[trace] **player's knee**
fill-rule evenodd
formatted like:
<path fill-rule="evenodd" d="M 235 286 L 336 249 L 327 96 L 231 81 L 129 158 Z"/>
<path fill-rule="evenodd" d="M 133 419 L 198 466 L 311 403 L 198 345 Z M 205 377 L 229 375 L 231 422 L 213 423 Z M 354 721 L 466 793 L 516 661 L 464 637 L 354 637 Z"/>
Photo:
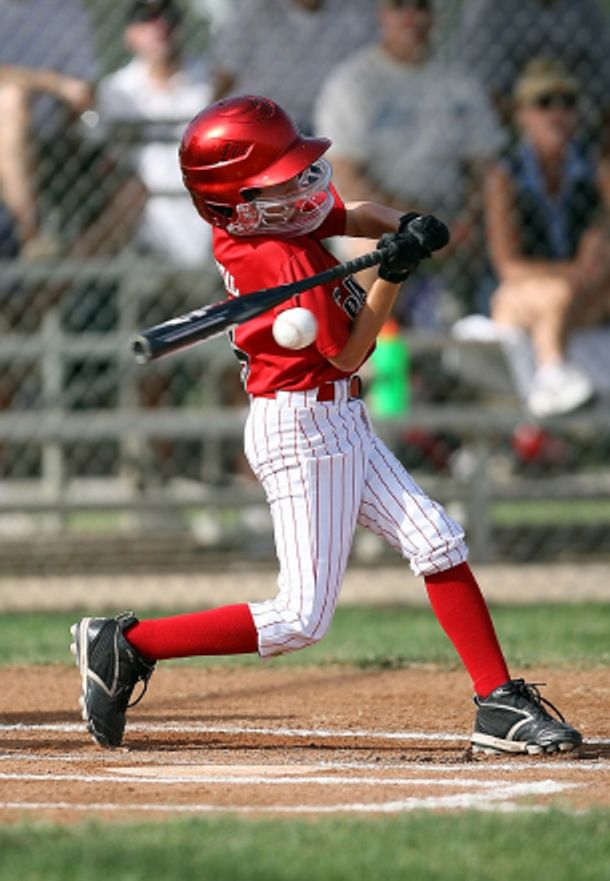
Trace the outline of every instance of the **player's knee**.
<path fill-rule="evenodd" d="M 300 647 L 303 648 L 314 645 L 323 639 L 327 632 L 330 624 L 330 619 L 327 620 L 326 616 L 317 618 L 300 616 L 289 629 L 292 637 L 295 642 L 300 643 Z"/>
<path fill-rule="evenodd" d="M 262 656 L 275 656 L 305 649 L 318 643 L 327 633 L 330 623 L 330 616 L 324 616 L 318 619 L 308 618 L 302 616 L 288 617 L 280 621 L 276 620 L 273 627 L 262 627 L 259 631 L 259 651 Z"/>

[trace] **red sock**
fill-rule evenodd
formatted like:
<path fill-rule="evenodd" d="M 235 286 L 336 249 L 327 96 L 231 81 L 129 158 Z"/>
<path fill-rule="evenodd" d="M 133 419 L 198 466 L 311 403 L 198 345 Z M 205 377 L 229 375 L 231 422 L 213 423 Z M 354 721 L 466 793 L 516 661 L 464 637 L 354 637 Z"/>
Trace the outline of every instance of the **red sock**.
<path fill-rule="evenodd" d="M 200 612 L 184 614 L 166 618 L 141 620 L 127 631 L 126 638 L 148 661 L 202 655 L 226 655 L 252 653 L 258 650 L 258 636 L 248 604 L 237 604 Z"/>
<path fill-rule="evenodd" d="M 489 611 L 476 579 L 466 562 L 440 573 L 425 576 L 425 581 L 431 605 L 439 622 L 456 649 L 472 679 L 475 693 L 482 697 L 511 678 L 496 635 Z"/>

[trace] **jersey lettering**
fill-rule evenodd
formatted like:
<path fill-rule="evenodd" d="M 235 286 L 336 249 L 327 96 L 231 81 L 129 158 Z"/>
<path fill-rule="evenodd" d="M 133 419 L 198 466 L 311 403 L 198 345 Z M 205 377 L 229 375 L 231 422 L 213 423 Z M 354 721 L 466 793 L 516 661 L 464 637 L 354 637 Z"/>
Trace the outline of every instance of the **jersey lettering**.
<path fill-rule="evenodd" d="M 235 330 L 231 329 L 227 334 L 232 349 L 240 364 L 240 378 L 245 390 L 247 387 L 247 382 L 250 372 L 250 356 L 243 350 L 238 347 L 235 341 Z"/>
<path fill-rule="evenodd" d="M 345 377 L 346 373 L 335 366 L 327 358 L 342 350 L 349 335 L 351 325 L 364 297 L 359 286 L 348 280 L 347 285 L 339 284 L 333 300 L 333 284 L 324 284 L 302 293 L 299 298 L 286 303 L 284 309 L 299 303 L 312 311 L 318 320 L 318 343 L 301 350 L 287 350 L 276 343 L 272 331 L 276 310 L 272 309 L 235 327 L 231 336 L 234 351 L 241 363 L 247 393 L 255 397 L 274 393 L 280 390 L 297 390 L 310 389 Z M 321 244 L 306 237 L 282 240 L 261 238 L 254 242 L 247 237 L 232 237 L 224 230 L 216 227 L 213 231 L 214 255 L 224 283 L 234 296 L 249 297 L 248 291 L 261 290 L 290 281 L 294 273 L 297 279 L 310 276 L 336 265 L 336 258 Z M 350 301 L 345 309 L 340 306 L 346 298 Z"/>
<path fill-rule="evenodd" d="M 216 261 L 216 265 L 220 274 L 227 293 L 235 297 L 240 297 L 240 292 L 233 277 L 231 274 L 217 259 Z"/>
<path fill-rule="evenodd" d="M 335 287 L 332 293 L 333 300 L 353 321 L 362 308 L 366 299 L 366 292 L 362 287 L 352 276 L 348 276 L 343 281 L 343 285 Z M 344 296 L 344 289 L 347 289 L 347 296 Z"/>

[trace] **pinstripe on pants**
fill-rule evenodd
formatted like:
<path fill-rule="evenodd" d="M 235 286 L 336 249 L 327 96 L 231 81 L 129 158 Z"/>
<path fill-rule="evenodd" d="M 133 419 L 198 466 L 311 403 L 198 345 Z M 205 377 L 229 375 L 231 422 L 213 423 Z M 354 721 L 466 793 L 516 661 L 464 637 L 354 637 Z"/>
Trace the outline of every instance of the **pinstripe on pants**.
<path fill-rule="evenodd" d="M 348 382 L 339 381 L 334 403 L 318 403 L 315 391 L 277 393 L 275 398 L 253 398 L 245 432 L 245 450 L 252 469 L 264 488 L 271 510 L 277 555 L 279 560 L 278 593 L 274 599 L 249 604 L 258 631 L 260 656 L 270 656 L 300 649 L 321 639 L 331 623 L 346 567 L 357 522 L 383 537 L 408 560 L 415 575 L 439 572 L 463 562 L 468 557 L 462 528 L 449 517 L 441 505 L 427 496 L 373 431 L 363 401 L 347 398 Z"/>

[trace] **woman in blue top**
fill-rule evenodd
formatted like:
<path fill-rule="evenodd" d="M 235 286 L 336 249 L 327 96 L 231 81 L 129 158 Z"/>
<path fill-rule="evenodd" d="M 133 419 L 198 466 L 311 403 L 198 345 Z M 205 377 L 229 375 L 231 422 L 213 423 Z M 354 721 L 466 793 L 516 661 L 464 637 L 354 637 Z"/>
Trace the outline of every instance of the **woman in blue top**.
<path fill-rule="evenodd" d="M 489 171 L 486 188 L 486 215 L 489 256 L 500 284 L 492 297 L 491 316 L 496 322 L 529 332 L 538 366 L 528 396 L 528 408 L 537 417 L 572 411 L 589 401 L 594 394 L 591 379 L 566 359 L 566 338 L 572 328 L 610 321 L 610 287 L 609 224 L 604 215 L 610 202 L 610 165 L 606 159 L 589 155 L 578 143 L 578 84 L 559 63 L 536 58 L 527 65 L 515 89 L 515 122 L 520 137 L 508 155 Z"/>

